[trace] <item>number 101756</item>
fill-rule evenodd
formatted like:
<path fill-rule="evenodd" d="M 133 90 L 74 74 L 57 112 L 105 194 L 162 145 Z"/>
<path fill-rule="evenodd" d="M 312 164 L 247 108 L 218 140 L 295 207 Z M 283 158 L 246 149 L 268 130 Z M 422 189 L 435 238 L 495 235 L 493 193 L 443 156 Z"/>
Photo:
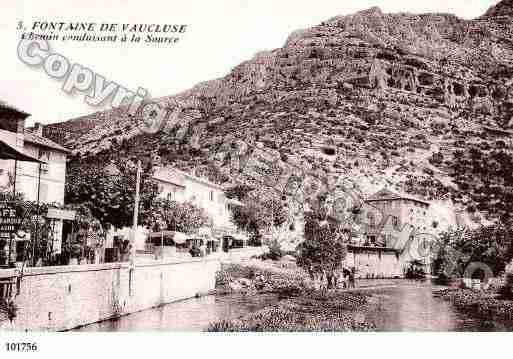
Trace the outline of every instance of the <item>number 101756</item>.
<path fill-rule="evenodd" d="M 26 352 L 37 351 L 38 349 L 37 343 L 23 342 L 7 342 L 6 344 L 5 342 L 6 349 L 7 351 L 18 352 Z"/>

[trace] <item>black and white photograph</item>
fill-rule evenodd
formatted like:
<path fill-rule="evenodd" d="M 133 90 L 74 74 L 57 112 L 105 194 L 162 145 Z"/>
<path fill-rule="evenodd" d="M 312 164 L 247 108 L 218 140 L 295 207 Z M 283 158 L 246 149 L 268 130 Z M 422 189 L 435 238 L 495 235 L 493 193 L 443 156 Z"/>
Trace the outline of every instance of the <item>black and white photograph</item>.
<path fill-rule="evenodd" d="M 76 335 L 179 332 L 196 333 L 298 333 L 491 332 L 513 332 L 513 0 L 397 1 L 257 1 L 243 0 L 143 2 L 131 1 L 13 1 L 2 1 L 0 15 L 1 64 L 0 107 L 0 329 L 3 352 L 37 352 L 40 342 L 8 340 L 10 334 L 61 333 L 59 338 Z"/>

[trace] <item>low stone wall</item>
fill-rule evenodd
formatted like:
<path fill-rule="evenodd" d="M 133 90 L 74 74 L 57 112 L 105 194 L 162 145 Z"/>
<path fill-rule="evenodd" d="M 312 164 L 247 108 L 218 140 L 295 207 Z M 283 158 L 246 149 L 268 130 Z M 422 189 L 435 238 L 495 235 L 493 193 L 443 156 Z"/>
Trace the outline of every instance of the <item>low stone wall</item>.
<path fill-rule="evenodd" d="M 19 285 L 19 292 L 14 301 L 19 308 L 16 319 L 12 323 L 6 322 L 0 323 L 0 328 L 14 330 L 46 331 L 65 330 L 135 312 L 179 300 L 193 297 L 198 293 L 207 293 L 215 288 L 215 274 L 220 268 L 220 259 L 192 259 L 185 261 L 158 261 L 136 264 L 133 269 L 126 263 L 30 268 L 25 269 L 23 278 Z M 13 271 L 0 271 L 0 278 L 14 275 Z"/>

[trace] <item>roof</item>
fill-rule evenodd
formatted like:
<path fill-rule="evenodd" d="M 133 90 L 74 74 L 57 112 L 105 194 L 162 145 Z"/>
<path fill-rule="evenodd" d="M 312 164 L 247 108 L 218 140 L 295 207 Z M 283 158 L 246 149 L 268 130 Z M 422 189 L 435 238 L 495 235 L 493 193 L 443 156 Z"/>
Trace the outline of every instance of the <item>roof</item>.
<path fill-rule="evenodd" d="M 31 115 L 19 109 L 14 106 L 9 104 L 2 100 L 0 100 L 0 110 L 4 109 L 9 111 L 12 112 L 18 113 L 20 116 L 21 117 L 25 118 Z"/>
<path fill-rule="evenodd" d="M 384 188 L 367 198 L 365 202 L 387 201 L 400 200 L 407 200 L 429 205 L 429 202 L 407 195 L 403 194 L 399 194 L 388 189 Z"/>
<path fill-rule="evenodd" d="M 15 160 L 19 161 L 36 162 L 42 162 L 24 153 L 20 150 L 13 147 L 1 140 L 0 141 L 0 159 Z"/>
<path fill-rule="evenodd" d="M 184 176 L 175 169 L 173 168 L 167 167 L 163 167 L 165 168 L 159 168 L 155 171 L 154 178 L 155 179 L 164 182 L 176 185 L 177 186 L 184 187 Z"/>
<path fill-rule="evenodd" d="M 187 178 L 215 189 L 224 190 L 224 187 L 220 185 L 199 177 L 194 176 L 184 171 L 175 168 L 169 167 L 164 167 L 156 170 L 154 177 L 157 181 L 158 180 L 184 187 L 184 179 Z"/>
<path fill-rule="evenodd" d="M 224 190 L 224 187 L 220 185 L 210 181 L 204 178 L 197 177 L 186 172 L 181 170 L 175 169 L 177 172 L 190 179 L 208 186 L 211 187 L 221 190 Z"/>
<path fill-rule="evenodd" d="M 24 141 L 39 146 L 59 151 L 66 153 L 71 153 L 71 151 L 67 149 L 47 138 L 36 135 L 35 134 L 31 132 L 26 130 L 24 136 Z"/>

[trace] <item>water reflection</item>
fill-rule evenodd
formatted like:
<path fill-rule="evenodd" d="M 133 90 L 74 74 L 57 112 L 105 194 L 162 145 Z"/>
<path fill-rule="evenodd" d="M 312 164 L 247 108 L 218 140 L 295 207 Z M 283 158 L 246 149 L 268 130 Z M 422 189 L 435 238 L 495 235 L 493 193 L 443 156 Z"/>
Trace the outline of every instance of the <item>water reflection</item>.
<path fill-rule="evenodd" d="M 382 291 L 373 296 L 378 304 L 378 309 L 368 315 L 377 325 L 377 330 L 384 331 L 509 331 L 513 330 L 513 323 L 490 319 L 482 319 L 458 310 L 449 302 L 433 296 L 433 291 L 443 289 L 444 287 L 433 285 L 429 282 L 400 281 L 395 288 Z"/>
<path fill-rule="evenodd" d="M 238 318 L 248 313 L 256 311 L 277 302 L 278 298 L 275 294 L 249 295 L 238 294 L 240 295 L 209 296 L 181 301 L 132 314 L 119 318 L 89 325 L 74 330 L 77 331 L 153 331 L 157 330 L 168 331 L 202 331 L 212 322 L 224 319 L 233 319 Z"/>
<path fill-rule="evenodd" d="M 367 319 L 375 323 L 378 331 L 513 331 L 513 323 L 489 319 L 477 319 L 465 313 L 457 311 L 450 302 L 433 296 L 433 291 L 444 288 L 427 282 L 397 280 L 393 281 L 375 283 L 368 281 L 361 281 L 358 286 L 365 287 L 387 284 L 389 286 L 372 292 L 370 300 L 374 302 L 376 309 L 367 314 Z M 247 314 L 278 302 L 279 298 L 275 294 L 247 295 L 239 295 L 213 296 L 191 299 L 136 313 L 113 320 L 106 321 L 76 329 L 78 331 L 202 331 L 212 322 L 224 319 L 235 319 Z"/>

